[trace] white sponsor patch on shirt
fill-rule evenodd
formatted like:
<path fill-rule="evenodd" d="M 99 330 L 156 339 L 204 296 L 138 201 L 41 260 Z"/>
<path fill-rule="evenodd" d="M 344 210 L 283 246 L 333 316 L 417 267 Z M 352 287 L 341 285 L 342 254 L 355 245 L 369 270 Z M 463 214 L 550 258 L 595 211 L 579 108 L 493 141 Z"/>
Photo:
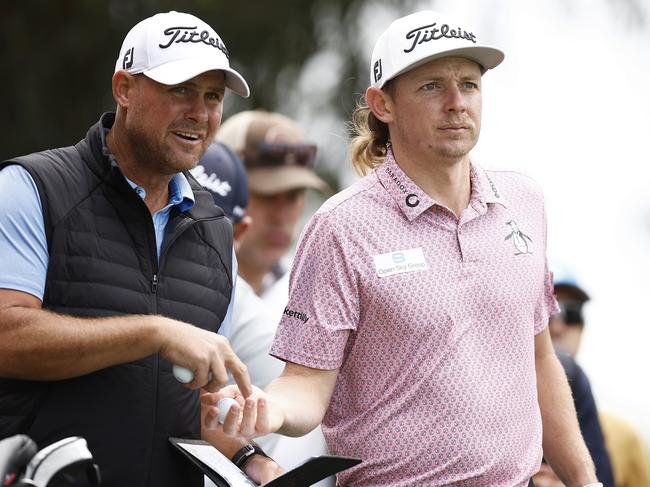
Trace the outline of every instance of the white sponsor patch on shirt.
<path fill-rule="evenodd" d="M 373 257 L 377 274 L 380 278 L 402 273 L 426 270 L 428 266 L 424 256 L 422 247 L 409 249 L 374 255 Z"/>

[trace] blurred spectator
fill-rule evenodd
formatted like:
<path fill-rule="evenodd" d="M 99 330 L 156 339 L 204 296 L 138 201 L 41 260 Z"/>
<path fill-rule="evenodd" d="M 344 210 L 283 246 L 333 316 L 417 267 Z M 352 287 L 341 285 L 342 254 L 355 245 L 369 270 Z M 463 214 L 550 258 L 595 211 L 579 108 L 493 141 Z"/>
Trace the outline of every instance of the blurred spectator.
<path fill-rule="evenodd" d="M 255 223 L 243 238 L 238 254 L 239 273 L 263 299 L 272 292 L 273 288 L 286 276 L 291 259 L 287 254 L 293 242 L 298 222 L 304 211 L 306 189 L 314 189 L 321 192 L 328 192 L 328 186 L 314 171 L 316 146 L 305 141 L 303 132 L 294 121 L 280 114 L 258 110 L 242 112 L 229 118 L 222 126 L 216 138 L 227 145 L 245 161 L 250 192 L 248 212 Z M 279 294 L 285 302 L 289 283 L 282 281 L 287 291 Z"/>
<path fill-rule="evenodd" d="M 262 388 L 282 373 L 284 363 L 268 354 L 275 332 L 288 298 L 288 271 L 291 261 L 290 250 L 299 220 L 304 213 L 305 189 L 312 189 L 324 192 L 328 190 L 327 184 L 317 176 L 313 169 L 316 155 L 316 146 L 306 142 L 302 131 L 293 121 L 281 114 L 259 111 L 246 111 L 233 116 L 222 125 L 216 140 L 231 149 L 245 162 L 249 194 L 244 226 L 240 223 L 235 224 L 235 242 L 239 271 L 230 336 L 231 346 L 240 359 L 247 365 L 252 382 Z M 297 465 L 309 457 L 328 453 L 320 427 L 303 437 L 295 439 L 273 434 L 257 441 L 271 457 L 287 468 Z M 332 485 L 330 481 L 324 481 L 316 485 Z M 220 205 L 220 196 L 215 194 L 215 201 Z M 219 176 L 218 166 L 211 169 Z"/>
<path fill-rule="evenodd" d="M 599 416 L 614 473 L 617 487 L 627 487 L 650 486 L 650 466 L 647 459 L 647 452 L 644 448 L 638 435 L 632 426 L 622 419 L 610 413 L 600 412 Z"/>
<path fill-rule="evenodd" d="M 578 284 L 576 280 L 570 272 L 559 264 L 554 264 L 557 268 L 553 269 L 554 287 L 554 292 L 560 308 L 560 314 L 553 317 L 549 323 L 549 328 L 553 342 L 556 346 L 575 358 L 579 349 L 584 328 L 583 306 L 590 299 L 588 295 Z"/>
<path fill-rule="evenodd" d="M 212 194 L 216 204 L 220 206 L 233 225 L 233 238 L 236 251 L 242 236 L 251 225 L 251 217 L 246 215 L 246 208 L 248 204 L 249 194 L 245 171 L 242 161 L 225 145 L 214 141 L 209 147 L 204 156 L 190 172 L 200 184 Z"/>

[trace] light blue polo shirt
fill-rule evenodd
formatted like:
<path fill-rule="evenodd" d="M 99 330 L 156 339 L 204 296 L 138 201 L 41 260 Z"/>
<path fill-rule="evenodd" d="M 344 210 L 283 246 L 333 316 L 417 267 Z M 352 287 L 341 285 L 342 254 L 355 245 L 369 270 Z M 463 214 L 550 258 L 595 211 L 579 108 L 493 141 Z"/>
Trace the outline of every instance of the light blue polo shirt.
<path fill-rule="evenodd" d="M 13 289 L 31 294 L 42 301 L 49 259 L 41 203 L 37 187 L 30 174 L 22 166 L 12 165 L 0 170 L 0 288 Z M 183 173 L 178 173 L 171 179 L 169 186 L 169 203 L 152 215 L 155 233 L 158 256 L 160 252 L 165 230 L 172 207 L 178 206 L 181 211 L 186 211 L 194 205 L 193 193 L 189 183 Z M 229 337 L 233 304 L 235 295 L 233 282 L 233 290 L 226 316 L 219 330 L 219 334 Z M 146 196 L 145 190 L 126 178 L 129 183 L 142 199 Z M 233 251 L 232 280 L 236 281 L 238 265 Z"/>

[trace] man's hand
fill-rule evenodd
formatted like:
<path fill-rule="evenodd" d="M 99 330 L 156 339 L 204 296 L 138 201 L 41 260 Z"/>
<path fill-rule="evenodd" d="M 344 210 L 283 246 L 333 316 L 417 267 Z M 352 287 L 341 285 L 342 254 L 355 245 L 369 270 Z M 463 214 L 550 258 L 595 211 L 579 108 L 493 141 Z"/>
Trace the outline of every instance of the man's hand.
<path fill-rule="evenodd" d="M 245 398 L 237 386 L 228 386 L 215 393 L 206 393 L 201 396 L 201 401 L 206 411 L 204 419 L 204 428 L 209 429 L 214 429 L 220 426 L 218 420 L 220 412 L 216 405 L 218 401 L 224 398 L 232 398 L 237 402 L 230 407 L 222 427 L 224 434 L 230 437 L 238 437 L 249 439 L 275 432 L 282 427 L 284 420 L 284 415 L 280 408 L 272 404 L 268 395 L 260 389 L 254 386 L 252 394 Z"/>
<path fill-rule="evenodd" d="M 278 477 L 284 473 L 284 471 L 281 466 L 271 459 L 255 453 L 244 466 L 244 471 L 247 475 L 247 476 L 260 485 L 263 485 Z"/>
<path fill-rule="evenodd" d="M 213 392 L 228 384 L 228 371 L 230 372 L 244 397 L 248 397 L 252 391 L 252 387 L 246 366 L 235 354 L 226 338 L 215 333 L 178 321 L 161 317 L 159 354 L 172 363 L 186 368 L 193 372 L 195 378 L 185 386 L 194 389 L 201 387 Z M 211 372 L 212 379 L 208 380 Z"/>

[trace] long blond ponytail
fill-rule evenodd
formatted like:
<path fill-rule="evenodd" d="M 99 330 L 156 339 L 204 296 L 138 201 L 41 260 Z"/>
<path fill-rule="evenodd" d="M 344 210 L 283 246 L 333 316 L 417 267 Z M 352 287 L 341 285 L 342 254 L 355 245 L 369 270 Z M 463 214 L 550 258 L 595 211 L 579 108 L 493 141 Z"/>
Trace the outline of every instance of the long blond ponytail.
<path fill-rule="evenodd" d="M 364 175 L 377 166 L 381 165 L 386 155 L 387 147 L 389 140 L 388 126 L 383 122 L 377 119 L 364 100 L 360 100 L 352 115 L 351 129 L 352 131 L 351 150 L 352 164 L 355 169 L 360 175 Z"/>

